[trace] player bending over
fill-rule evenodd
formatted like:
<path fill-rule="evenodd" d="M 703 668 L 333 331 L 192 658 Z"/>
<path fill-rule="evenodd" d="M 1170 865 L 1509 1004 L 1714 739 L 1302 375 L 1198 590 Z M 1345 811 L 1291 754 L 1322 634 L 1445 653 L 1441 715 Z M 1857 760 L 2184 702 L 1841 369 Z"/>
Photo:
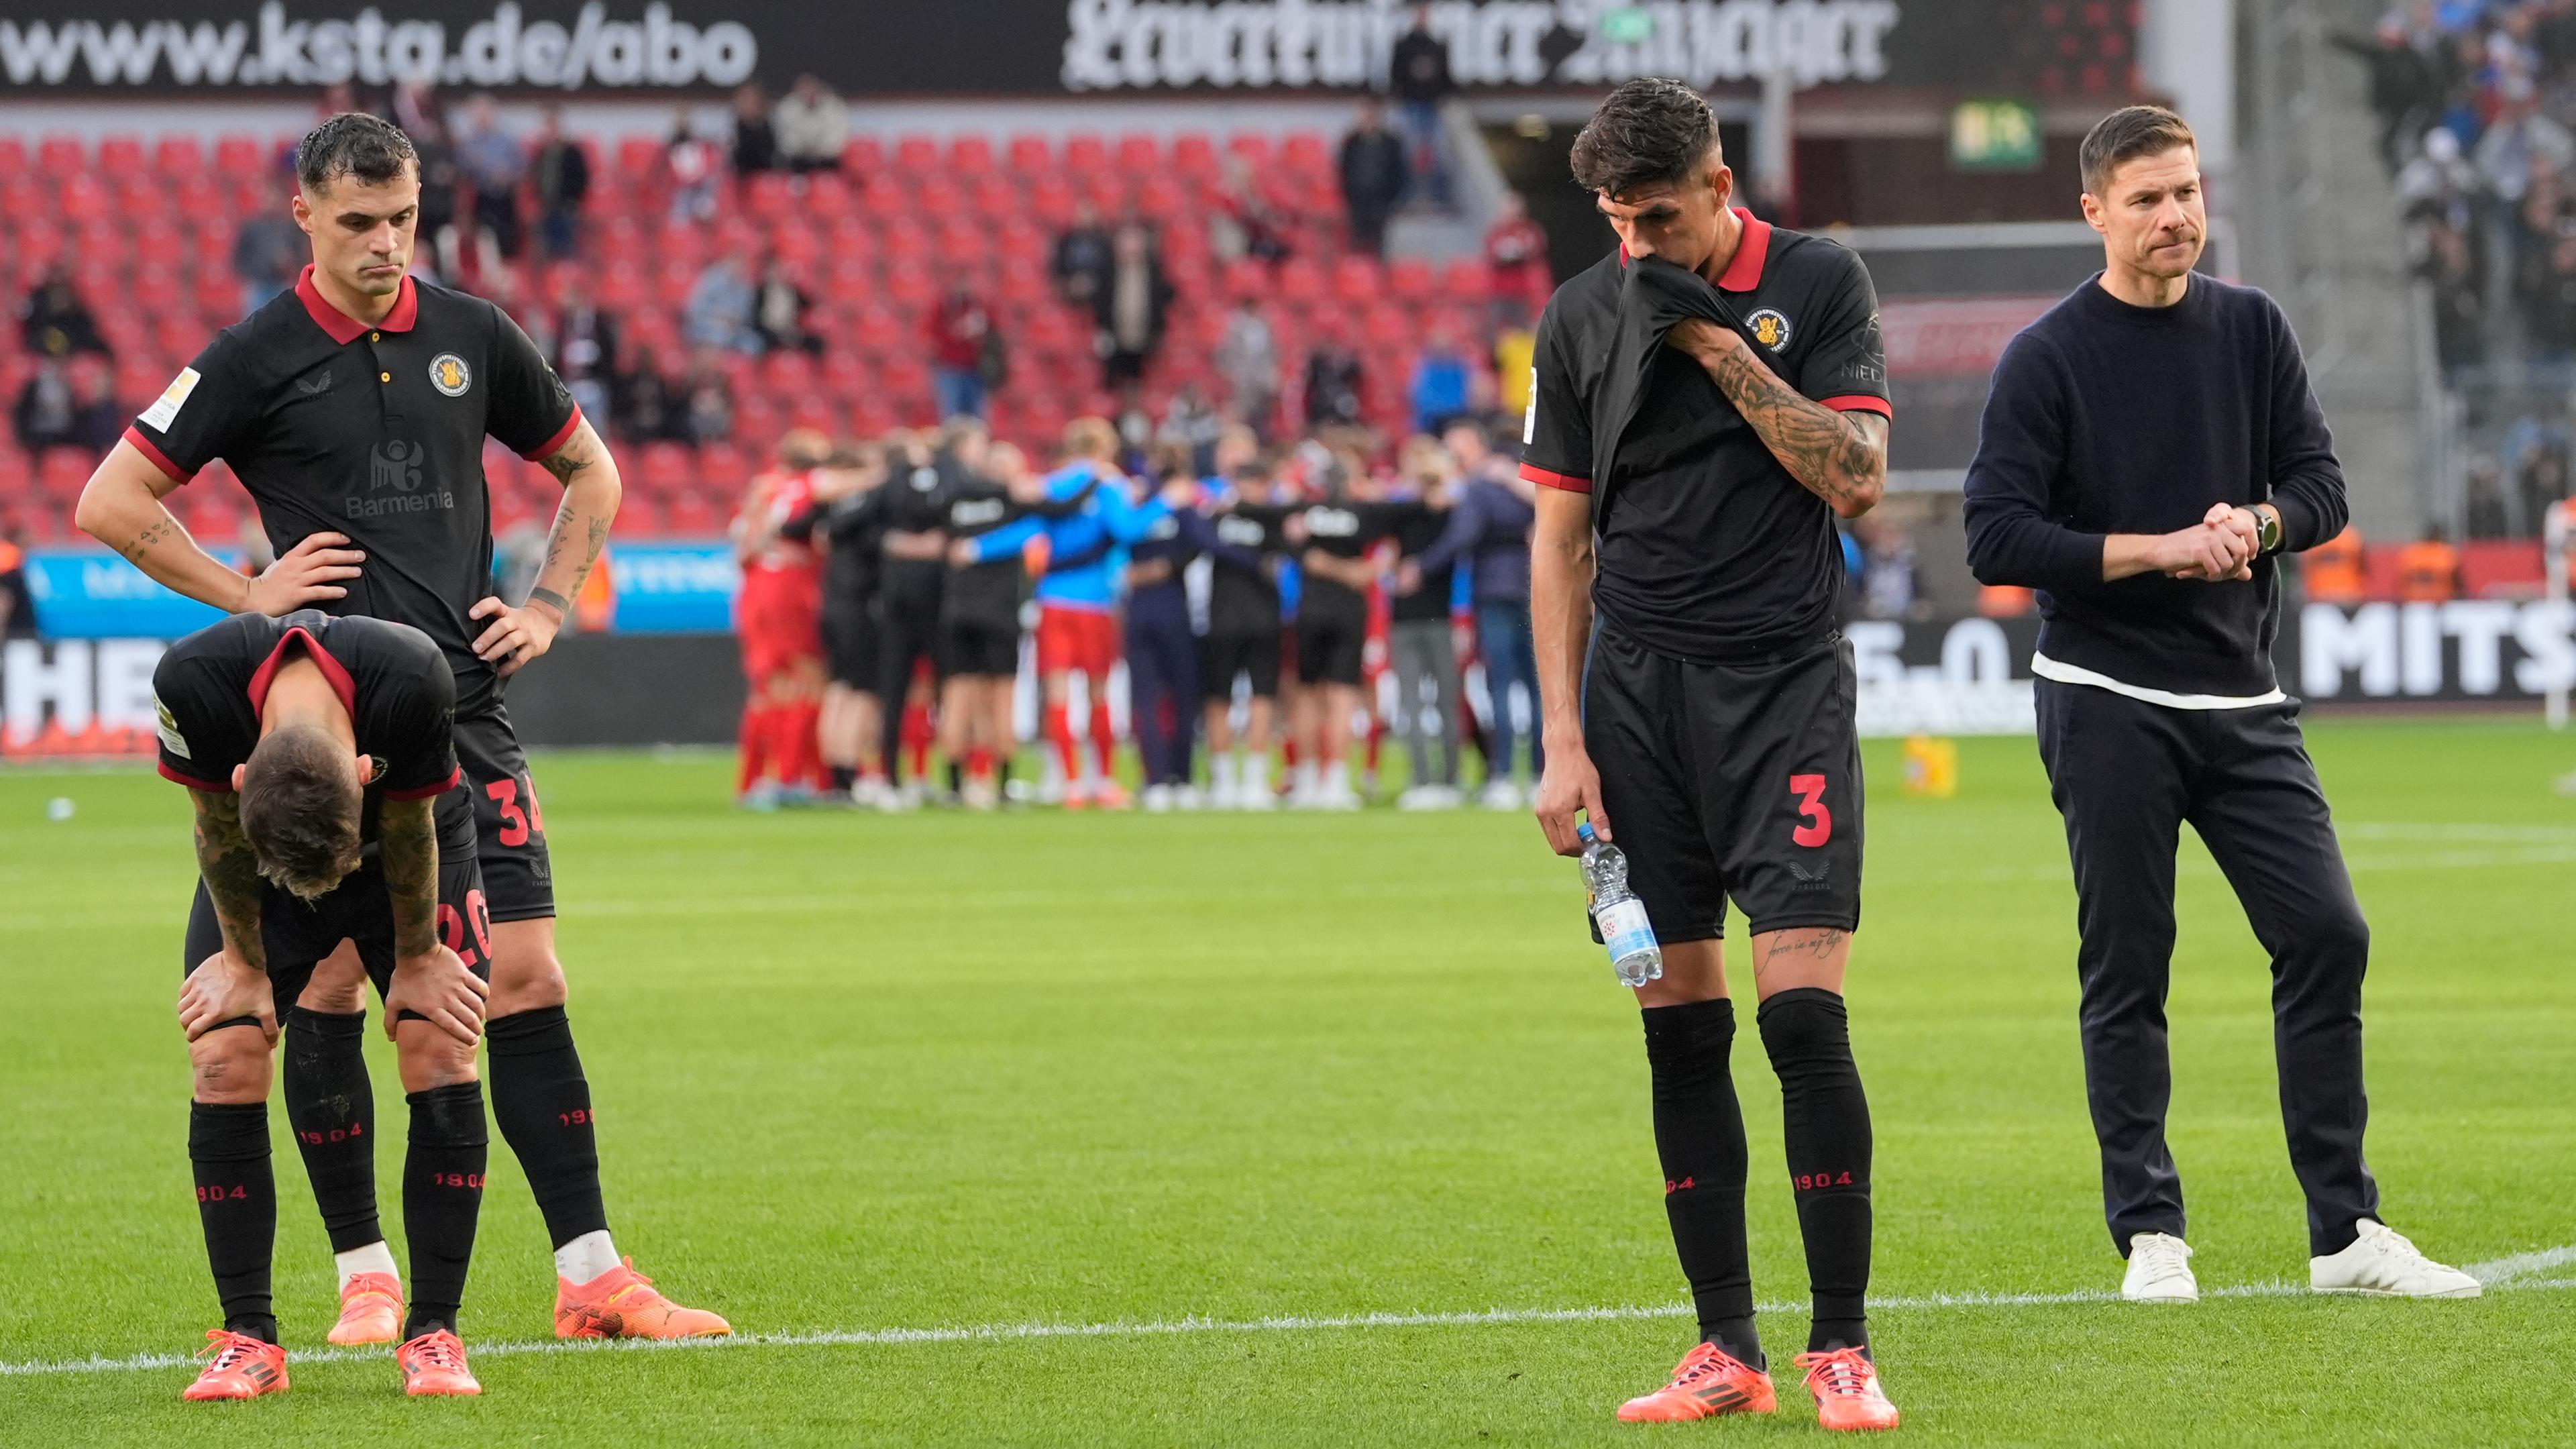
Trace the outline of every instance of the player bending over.
<path fill-rule="evenodd" d="M 483 1189 L 488 1140 L 476 1061 L 490 962 L 473 818 L 452 744 L 453 675 L 435 643 L 407 626 L 303 611 L 281 618 L 239 614 L 176 643 L 155 669 L 161 774 L 191 789 L 200 880 L 188 918 L 179 1009 L 195 1079 L 188 1144 L 207 1252 L 226 1319 L 210 1334 L 212 1360 L 182 1396 L 190 1400 L 247 1399 L 289 1388 L 270 1292 L 276 1209 L 266 1105 L 278 1026 L 324 956 L 347 938 L 383 1000 L 411 1113 L 402 1200 L 415 1289 L 396 1358 L 410 1395 L 478 1395 L 456 1328 Z M 362 1235 L 381 1246 L 370 1201 Z"/>
<path fill-rule="evenodd" d="M 138 418 L 90 479 L 78 504 L 77 524 L 173 591 L 230 612 L 281 615 L 306 606 L 411 624 L 437 643 L 454 674 L 456 751 L 466 779 L 492 924 L 489 1013 L 491 1107 L 548 1224 L 558 1280 L 556 1331 L 563 1336 L 672 1336 L 729 1331 L 716 1315 L 673 1306 L 617 1255 L 603 1206 L 590 1090 L 565 1014 L 567 988 L 555 948 L 550 855 L 532 778 L 503 703 L 505 677 L 546 653 L 604 545 L 622 493 L 616 465 L 562 383 L 519 327 L 490 302 L 408 277 L 419 207 L 419 158 L 401 130 L 374 116 L 348 112 L 328 118 L 298 144 L 292 212 L 315 258 L 294 287 L 219 335 Z M 307 1002 L 287 1029 L 291 1054 L 312 1066 L 286 1079 L 286 1101 L 326 1225 L 372 1222 L 371 1102 L 353 1014 L 330 1020 Z M 565 487 L 537 579 L 521 607 L 490 594 L 492 546 L 482 456 L 487 436 L 538 462 Z M 250 493 L 278 562 L 249 580 L 202 551 L 161 500 L 220 457 Z M 380 1312 L 337 1227 L 344 1296 L 362 1317 Z"/>
<path fill-rule="evenodd" d="M 1815 1306 L 1802 1367 L 1827 1429 L 1894 1428 L 1869 1350 L 1864 1305 L 1872 1237 L 1870 1117 L 1849 1044 L 1842 986 L 1860 906 L 1862 796 L 1852 660 L 1834 625 L 1842 569 L 1835 519 L 1865 513 L 1883 493 L 1889 416 L 1875 295 L 1859 259 L 1835 243 L 1773 227 L 1729 205 L 1733 182 L 1706 102 L 1678 81 L 1646 79 L 1619 86 L 1574 142 L 1572 165 L 1622 246 L 1555 292 L 1539 325 L 1525 472 L 1538 488 L 1531 593 L 1546 759 L 1535 811 L 1554 849 L 1577 855 L 1576 813 L 1620 842 L 1664 953 L 1665 975 L 1639 989 L 1667 1216 L 1698 1312 L 1701 1338 L 1663 1389 L 1624 1404 L 1621 1419 L 1655 1421 L 1772 1410 L 1775 1396 L 1755 1327 L 1746 1231 L 1747 1147 L 1728 1061 L 1736 1022 L 1719 946 L 1728 898 L 1747 916 L 1759 1032 L 1781 1084 L 1787 1159 Z"/>

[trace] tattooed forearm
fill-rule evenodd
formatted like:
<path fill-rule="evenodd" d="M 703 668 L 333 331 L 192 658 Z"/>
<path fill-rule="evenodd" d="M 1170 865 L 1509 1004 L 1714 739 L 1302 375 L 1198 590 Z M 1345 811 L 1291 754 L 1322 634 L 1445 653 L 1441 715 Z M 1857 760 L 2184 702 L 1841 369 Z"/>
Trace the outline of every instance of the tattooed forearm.
<path fill-rule="evenodd" d="M 1714 382 L 1793 477 L 1847 518 L 1856 517 L 1879 502 L 1885 483 L 1887 420 L 1873 413 L 1835 411 L 1806 398 L 1778 378 L 1746 344 L 1717 348 L 1699 357 Z"/>
<path fill-rule="evenodd" d="M 562 595 L 540 586 L 531 587 L 525 602 L 532 604 L 542 604 L 552 609 L 560 616 L 570 616 L 570 604 Z"/>
<path fill-rule="evenodd" d="M 532 601 L 552 602 L 559 612 L 569 612 L 564 601 L 578 594 L 584 580 L 600 559 L 622 491 L 614 462 L 587 423 L 583 423 L 561 449 L 541 462 L 566 488 L 548 535 L 536 589 L 529 594 Z"/>
<path fill-rule="evenodd" d="M 255 856 L 240 824 L 238 795 L 191 790 L 195 808 L 195 848 L 202 878 L 226 943 L 236 957 L 254 969 L 266 970 L 261 924 L 265 884 L 258 870 Z"/>
<path fill-rule="evenodd" d="M 145 526 L 121 552 L 131 561 L 140 562 L 144 555 L 156 545 L 169 538 L 178 536 L 182 529 L 175 519 L 165 515 L 162 519 Z"/>
<path fill-rule="evenodd" d="M 555 452 L 540 460 L 540 464 L 562 484 L 569 486 L 574 477 L 593 462 L 592 449 L 585 445 L 587 428 L 576 430 L 572 438 Z"/>
<path fill-rule="evenodd" d="M 437 945 L 437 897 L 439 858 L 434 819 L 435 797 L 411 801 L 384 801 L 380 815 L 380 859 L 392 913 L 396 955 L 403 959 L 426 954 Z"/>

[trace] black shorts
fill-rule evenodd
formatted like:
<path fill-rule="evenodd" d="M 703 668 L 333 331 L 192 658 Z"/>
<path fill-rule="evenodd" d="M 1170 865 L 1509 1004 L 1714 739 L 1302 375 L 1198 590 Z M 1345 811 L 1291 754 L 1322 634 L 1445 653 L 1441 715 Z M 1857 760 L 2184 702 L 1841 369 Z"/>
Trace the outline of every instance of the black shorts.
<path fill-rule="evenodd" d="M 1207 699 L 1219 702 L 1230 701 L 1237 674 L 1249 676 L 1251 694 L 1258 698 L 1276 698 L 1280 679 L 1281 631 L 1273 625 L 1246 631 L 1211 633 L 1200 639 L 1201 680 Z"/>
<path fill-rule="evenodd" d="M 506 922 L 555 917 L 556 911 L 543 818 L 525 759 L 503 706 L 496 702 L 487 709 L 455 719 L 454 742 L 466 789 L 470 790 L 479 839 L 478 852 L 491 921 Z"/>
<path fill-rule="evenodd" d="M 937 654 L 939 672 L 943 676 L 1015 677 L 1019 669 L 1021 632 L 1016 620 L 953 616 L 943 620 Z"/>
<path fill-rule="evenodd" d="M 316 966 L 345 939 L 352 941 L 380 999 L 389 987 L 395 960 L 391 912 L 379 861 L 372 853 L 337 889 L 309 904 L 274 886 L 264 888 L 261 936 L 279 1021 L 307 986 Z M 490 976 L 490 920 L 477 857 L 441 852 L 438 921 L 441 940 L 480 978 Z M 221 925 L 201 879 L 191 905 L 183 946 L 182 978 L 223 948 Z"/>
<path fill-rule="evenodd" d="M 871 694 L 880 687 L 879 627 L 871 601 L 826 599 L 820 622 L 831 682 Z"/>
<path fill-rule="evenodd" d="M 1361 684 L 1367 628 L 1366 609 L 1355 611 L 1301 609 L 1296 626 L 1296 676 L 1302 684 L 1330 683 L 1356 687 Z"/>
<path fill-rule="evenodd" d="M 1603 805 L 1659 940 L 1669 942 L 1720 938 L 1728 898 L 1746 915 L 1751 934 L 1810 926 L 1852 930 L 1858 926 L 1863 852 L 1863 789 L 1855 721 L 1856 677 L 1849 649 L 1838 637 L 1787 659 L 1744 667 L 1685 663 L 1647 651 L 1605 622 L 1595 633 L 1587 663 L 1583 704 L 1585 745 L 1600 775 Z"/>

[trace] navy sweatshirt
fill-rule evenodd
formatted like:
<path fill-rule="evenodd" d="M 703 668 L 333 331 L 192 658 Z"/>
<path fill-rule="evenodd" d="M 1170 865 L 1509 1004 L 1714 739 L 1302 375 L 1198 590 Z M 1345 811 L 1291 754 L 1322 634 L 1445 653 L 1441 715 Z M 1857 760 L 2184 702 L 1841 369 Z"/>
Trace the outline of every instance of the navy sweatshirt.
<path fill-rule="evenodd" d="M 1472 480 L 1450 512 L 1443 533 L 1418 559 L 1427 580 L 1433 571 L 1466 561 L 1471 570 L 1471 587 L 1475 603 L 1528 604 L 1530 536 L 1535 510 L 1502 483 L 1482 477 Z"/>
<path fill-rule="evenodd" d="M 1964 490 L 1969 562 L 1982 583 L 2036 588 L 2043 621 L 2039 653 L 2131 685 L 2177 693 L 2256 697 L 2276 688 L 2270 652 L 2282 604 L 2276 557 L 2257 558 L 2250 582 L 2177 581 L 2153 572 L 2106 584 L 2101 578 L 2106 534 L 2164 534 L 2194 526 L 2214 503 L 2272 503 L 2283 519 L 2282 551 L 2305 550 L 2340 533 L 2347 517 L 2342 473 L 2288 320 L 2265 293 L 2194 275 L 2181 302 L 2159 309 L 2132 307 L 2102 289 L 2097 275 L 2016 336 L 1999 361 Z"/>

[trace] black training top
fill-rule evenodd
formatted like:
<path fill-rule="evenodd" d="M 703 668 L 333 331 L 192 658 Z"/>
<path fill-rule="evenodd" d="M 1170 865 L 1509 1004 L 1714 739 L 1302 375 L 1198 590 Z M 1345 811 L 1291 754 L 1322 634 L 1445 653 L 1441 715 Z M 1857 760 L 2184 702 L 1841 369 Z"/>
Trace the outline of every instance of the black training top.
<path fill-rule="evenodd" d="M 1007 630 L 1017 628 L 1024 573 L 1023 559 L 1015 553 L 1004 557 L 958 568 L 952 566 L 945 585 L 943 618 Z M 989 533 L 1022 516 L 1004 484 L 960 466 L 945 467 L 939 496 L 944 505 L 943 526 L 950 540 L 973 538 Z"/>
<path fill-rule="evenodd" d="M 913 467 L 899 467 L 877 491 L 882 494 L 882 520 L 886 531 L 922 534 L 942 532 L 948 525 L 942 469 L 927 463 Z M 945 560 L 887 557 L 882 558 L 881 596 L 888 619 L 915 621 L 925 626 L 938 620 L 948 568 Z"/>
<path fill-rule="evenodd" d="M 1389 605 L 1391 622 L 1446 621 L 1450 616 L 1455 584 L 1454 561 L 1423 569 L 1420 587 L 1411 594 L 1396 594 Z M 1418 501 L 1399 519 L 1394 533 L 1402 558 L 1418 560 L 1446 531 L 1450 512 L 1449 508 L 1434 509 L 1427 501 Z"/>
<path fill-rule="evenodd" d="M 491 595 L 491 539 L 482 447 L 487 436 L 532 459 L 559 449 L 581 420 L 577 404 L 524 332 L 491 302 L 405 278 L 392 311 L 373 327 L 349 318 L 322 299 L 308 266 L 298 285 L 219 334 L 127 430 L 124 438 L 172 478 L 183 482 L 220 457 L 252 496 L 271 545 L 281 555 L 313 532 L 339 531 L 367 556 L 344 598 L 321 605 L 327 613 L 388 619 L 418 627 L 438 643 L 453 667 L 459 706 L 472 713 L 498 698 L 500 681 L 470 646 L 487 625 L 467 617 L 472 605 Z"/>
<path fill-rule="evenodd" d="M 1595 605 L 1603 619 L 1653 652 L 1693 662 L 1743 662 L 1802 649 L 1831 635 L 1844 566 L 1833 513 L 1824 501 L 1795 480 L 1692 357 L 1670 347 L 1650 354 L 1633 414 L 1620 430 L 1610 478 L 1595 478 L 1595 419 L 1625 388 L 1608 376 L 1620 331 L 1628 260 L 1623 248 L 1557 288 L 1542 317 L 1535 344 L 1522 476 L 1544 486 L 1597 495 Z M 1876 297 L 1860 258 L 1832 241 L 1771 226 L 1739 208 L 1744 234 L 1714 290 L 1774 373 L 1799 393 L 1831 409 L 1890 415 Z"/>
<path fill-rule="evenodd" d="M 1996 371 L 1964 492 L 1970 563 L 1980 581 L 2040 589 L 2041 655 L 2132 685 L 2176 693 L 2256 698 L 2276 688 L 2271 652 L 2281 607 L 2278 567 L 2271 556 L 2255 560 L 2251 582 L 2207 583 L 2146 574 L 2107 584 L 2101 579 L 2106 534 L 2174 532 L 2200 523 L 2213 504 L 2271 502 L 2282 515 L 2282 550 L 2305 550 L 2342 532 L 2347 515 L 2342 474 L 2289 321 L 2265 293 L 2194 274 L 2181 301 L 2168 308 L 2135 308 L 2102 289 L 2097 275 L 2021 332 L 2005 349 Z"/>
<path fill-rule="evenodd" d="M 333 618 L 314 609 L 281 616 L 234 615 L 178 641 L 163 654 L 154 673 L 160 774 L 195 790 L 230 794 L 234 768 L 245 763 L 261 738 L 260 713 L 276 672 L 299 651 L 315 662 L 351 716 L 357 753 L 372 757 L 374 774 L 364 794 L 361 839 L 378 839 L 380 802 L 450 795 L 437 807 L 441 852 L 470 854 L 475 848 L 475 822 L 453 748 L 454 680 L 441 650 L 421 630 L 365 617 Z"/>
<path fill-rule="evenodd" d="M 1282 602 L 1275 574 L 1278 558 L 1288 548 L 1279 531 L 1282 511 L 1258 504 L 1238 504 L 1212 518 L 1209 551 L 1213 560 L 1209 598 L 1209 634 L 1216 635 L 1275 633 L 1282 623 Z"/>
<path fill-rule="evenodd" d="M 1234 514 L 1279 526 L 1292 514 L 1301 518 L 1307 535 L 1304 544 L 1288 546 L 1293 555 L 1314 548 L 1337 558 L 1356 559 L 1393 534 L 1405 516 L 1421 507 L 1416 503 L 1346 500 L 1277 508 L 1238 505 Z M 1367 594 L 1308 570 L 1302 574 L 1298 617 L 1366 618 Z"/>

